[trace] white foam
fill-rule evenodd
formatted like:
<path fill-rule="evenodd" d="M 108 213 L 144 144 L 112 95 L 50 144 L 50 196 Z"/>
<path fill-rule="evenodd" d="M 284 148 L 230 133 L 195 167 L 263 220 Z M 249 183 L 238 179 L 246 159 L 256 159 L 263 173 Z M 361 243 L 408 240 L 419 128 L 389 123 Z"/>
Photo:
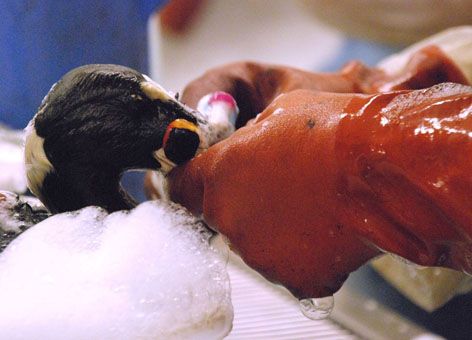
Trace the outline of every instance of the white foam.
<path fill-rule="evenodd" d="M 388 118 L 391 117 L 399 116 L 404 112 L 423 103 L 436 99 L 445 97 L 470 93 L 472 87 L 470 86 L 452 83 L 442 83 L 425 89 L 409 92 L 396 96 L 387 106 L 382 109 L 380 113 Z M 461 114 L 467 116 L 467 113 L 461 112 Z"/>
<path fill-rule="evenodd" d="M 26 176 L 23 158 L 23 150 L 22 146 L 23 142 L 23 132 L 19 131 L 11 130 L 1 125 L 0 126 L 0 189 L 12 191 L 19 193 L 26 191 Z"/>
<path fill-rule="evenodd" d="M 77 339 L 196 338 L 206 339 L 221 338 L 229 332 L 233 316 L 225 260 L 208 243 L 208 238 L 196 224 L 196 220 L 183 210 L 156 202 L 145 202 L 129 213 L 120 212 L 108 215 L 98 208 L 88 207 L 78 212 L 56 215 L 38 224 L 17 238 L 0 256 L 0 339 Z"/>
<path fill-rule="evenodd" d="M 15 206 L 18 202 L 18 196 L 10 192 L 4 191 L 0 191 L 0 244 L 1 242 L 1 234 L 4 230 L 6 232 L 21 233 L 21 227 L 24 223 L 17 218 L 19 216 L 14 209 Z"/>

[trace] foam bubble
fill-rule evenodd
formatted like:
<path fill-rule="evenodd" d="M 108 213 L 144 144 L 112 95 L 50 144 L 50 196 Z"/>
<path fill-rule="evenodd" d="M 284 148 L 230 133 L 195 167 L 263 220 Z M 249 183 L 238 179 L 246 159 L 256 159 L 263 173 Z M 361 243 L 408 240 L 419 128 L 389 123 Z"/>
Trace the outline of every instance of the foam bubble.
<path fill-rule="evenodd" d="M 452 83 L 441 83 L 425 89 L 405 93 L 397 96 L 385 107 L 380 112 L 388 119 L 392 117 L 400 116 L 402 113 L 420 105 L 439 98 L 470 93 L 471 89 L 470 86 Z"/>
<path fill-rule="evenodd" d="M 27 229 L 43 220 L 49 216 L 48 212 L 38 199 L 32 197 L 20 196 L 11 192 L 0 190 L 0 253 L 5 249 L 12 240 Z"/>
<path fill-rule="evenodd" d="M 156 202 L 145 202 L 130 212 L 119 212 L 109 215 L 99 208 L 89 207 L 76 212 L 55 215 L 38 224 L 18 237 L 0 256 L 0 339 L 35 339 L 39 338 L 58 339 L 122 339 L 145 338 L 221 338 L 229 332 L 233 315 L 230 299 L 229 280 L 226 270 L 226 261 L 208 243 L 209 236 L 203 226 L 183 209 Z"/>

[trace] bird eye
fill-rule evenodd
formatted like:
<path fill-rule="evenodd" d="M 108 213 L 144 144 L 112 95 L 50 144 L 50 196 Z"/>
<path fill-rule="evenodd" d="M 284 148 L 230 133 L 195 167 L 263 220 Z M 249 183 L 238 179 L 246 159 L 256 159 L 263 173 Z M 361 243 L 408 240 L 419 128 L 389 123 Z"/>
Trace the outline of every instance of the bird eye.
<path fill-rule="evenodd" d="M 179 100 L 180 96 L 180 93 L 178 92 L 176 92 L 174 96 L 175 99 L 178 100 Z"/>
<path fill-rule="evenodd" d="M 170 124 L 167 129 L 163 139 L 163 148 L 167 158 L 176 164 L 180 164 L 194 157 L 200 144 L 200 140 L 197 126 L 190 122 L 183 119 L 177 119 Z"/>

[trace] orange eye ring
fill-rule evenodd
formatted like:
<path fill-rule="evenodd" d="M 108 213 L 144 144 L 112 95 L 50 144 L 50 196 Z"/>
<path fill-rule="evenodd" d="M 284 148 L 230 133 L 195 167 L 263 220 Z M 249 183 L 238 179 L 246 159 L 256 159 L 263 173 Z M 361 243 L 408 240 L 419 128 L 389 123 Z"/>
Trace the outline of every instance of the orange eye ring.
<path fill-rule="evenodd" d="M 169 137 L 172 130 L 176 128 L 189 130 L 198 134 L 198 127 L 193 123 L 187 120 L 183 119 L 176 119 L 169 124 L 164 135 L 163 140 L 162 146 L 165 147 L 167 143 Z"/>

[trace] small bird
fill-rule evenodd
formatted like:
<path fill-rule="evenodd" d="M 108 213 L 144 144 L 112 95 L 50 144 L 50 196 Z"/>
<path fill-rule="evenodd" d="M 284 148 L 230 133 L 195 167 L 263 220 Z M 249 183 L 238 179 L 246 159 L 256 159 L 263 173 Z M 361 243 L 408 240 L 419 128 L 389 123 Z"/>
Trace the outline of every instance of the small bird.
<path fill-rule="evenodd" d="M 121 188 L 120 179 L 123 172 L 133 169 L 152 169 L 165 175 L 175 166 L 189 160 L 199 152 L 234 131 L 234 122 L 238 106 L 222 93 L 204 99 L 213 103 L 218 96 L 232 105 L 227 121 L 219 119 L 214 125 L 208 116 L 186 106 L 147 76 L 127 67 L 115 65 L 97 64 L 83 66 L 70 71 L 52 87 L 26 129 L 25 158 L 28 187 L 44 204 L 51 213 L 56 213 L 75 210 L 92 205 L 99 206 L 110 212 L 133 208 L 137 203 Z"/>

